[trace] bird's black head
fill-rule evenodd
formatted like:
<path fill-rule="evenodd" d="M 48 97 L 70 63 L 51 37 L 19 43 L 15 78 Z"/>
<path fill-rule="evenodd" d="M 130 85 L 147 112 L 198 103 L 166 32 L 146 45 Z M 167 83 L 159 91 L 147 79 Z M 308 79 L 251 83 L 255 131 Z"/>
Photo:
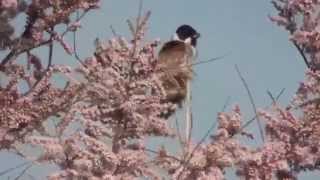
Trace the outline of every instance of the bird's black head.
<path fill-rule="evenodd" d="M 200 35 L 194 28 L 189 25 L 181 25 L 181 26 L 177 28 L 176 33 L 177 36 L 179 40 L 186 42 L 186 41 L 190 41 L 191 45 L 193 45 L 195 47 L 197 43 L 197 39 L 201 36 Z"/>

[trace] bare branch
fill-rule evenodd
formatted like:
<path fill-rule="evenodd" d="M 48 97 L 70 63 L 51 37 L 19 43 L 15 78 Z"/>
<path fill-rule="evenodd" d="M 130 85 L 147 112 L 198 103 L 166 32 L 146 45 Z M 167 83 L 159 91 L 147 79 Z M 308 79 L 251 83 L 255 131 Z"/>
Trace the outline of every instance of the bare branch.
<path fill-rule="evenodd" d="M 205 134 L 196 145 L 191 152 L 190 156 L 189 157 L 185 157 L 186 159 L 183 163 L 182 165 L 184 166 L 183 170 L 181 172 L 178 177 L 180 177 L 182 173 L 185 169 L 185 167 L 188 163 L 189 165 L 190 160 L 193 158 L 194 154 L 199 147 L 200 147 L 202 143 L 204 143 L 206 139 L 210 134 L 216 126 L 217 122 L 218 121 L 214 121 L 210 128 L 209 128 Z M 229 95 L 222 109 L 222 112 L 226 110 L 225 109 L 229 103 L 230 99 L 230 97 Z"/>
<path fill-rule="evenodd" d="M 227 107 L 229 104 L 231 97 L 232 96 L 228 96 L 226 100 L 222 109 L 221 108 L 221 112 L 224 112 Z"/>
<path fill-rule="evenodd" d="M 118 37 L 119 36 L 115 30 L 112 25 L 110 25 L 111 33 L 112 31 L 113 36 Z"/>
<path fill-rule="evenodd" d="M 138 15 L 136 20 L 136 24 L 134 38 L 134 43 L 133 47 L 134 46 L 132 54 L 132 56 L 134 56 L 136 52 L 137 41 L 138 39 L 138 34 L 140 30 L 141 27 L 140 24 L 142 13 L 143 4 L 143 0 L 140 0 L 139 3 Z"/>
<path fill-rule="evenodd" d="M 13 180 L 19 180 L 27 171 L 29 169 L 32 167 L 32 164 L 29 165 L 21 171 L 21 173 Z"/>
<path fill-rule="evenodd" d="M 137 31 L 139 28 L 141 20 L 142 14 L 143 4 L 143 0 L 139 0 L 139 4 L 138 15 L 136 21 L 136 34 L 137 32 Z"/>
<path fill-rule="evenodd" d="M 251 103 L 253 109 L 255 114 L 255 118 L 257 119 L 257 122 L 260 134 L 261 137 L 263 142 L 264 142 L 264 138 L 263 131 L 262 127 L 261 122 L 257 114 L 257 109 L 251 92 L 247 83 L 241 73 L 237 65 L 235 65 L 235 68 L 238 74 L 238 75 L 242 82 L 246 90 Z"/>
<path fill-rule="evenodd" d="M 272 100 L 272 104 L 275 104 L 276 103 L 276 99 L 273 97 L 272 93 L 268 90 L 267 89 L 267 93 L 271 100 Z"/>
<path fill-rule="evenodd" d="M 308 69 L 309 67 L 310 69 L 310 65 L 309 61 L 308 61 L 303 49 L 294 41 L 293 42 L 294 46 L 295 46 L 302 57 Z"/>
<path fill-rule="evenodd" d="M 28 162 L 30 161 L 26 162 L 16 165 L 15 167 L 9 168 L 5 170 L 0 172 L 0 176 L 4 176 L 5 174 L 10 173 L 10 172 L 25 166 L 32 164 L 32 162 Z"/>
<path fill-rule="evenodd" d="M 215 57 L 208 60 L 200 61 L 197 62 L 190 65 L 191 66 L 195 66 L 203 64 L 211 63 L 211 62 L 219 60 L 224 58 L 229 55 L 231 54 L 229 53 L 227 53 L 221 56 Z"/>
<path fill-rule="evenodd" d="M 285 90 L 285 88 L 282 88 L 281 90 L 275 98 L 269 90 L 267 90 L 267 93 L 268 95 L 272 101 L 272 104 L 275 104 L 278 100 Z"/>
<path fill-rule="evenodd" d="M 50 39 L 48 40 L 46 40 L 30 47 L 27 47 L 23 49 L 18 50 L 16 49 L 11 50 L 11 52 L 1 61 L 0 66 L 0 70 L 2 70 L 8 62 L 17 57 L 21 54 L 31 50 L 39 47 L 45 45 L 52 43 L 52 40 Z M 87 13 L 89 11 L 85 11 L 75 20 L 77 21 L 81 20 Z M 61 37 L 62 37 L 67 34 L 70 30 L 68 27 L 61 35 Z"/>
<path fill-rule="evenodd" d="M 277 102 L 281 96 L 285 91 L 285 88 L 282 88 L 279 94 L 277 95 L 276 100 Z"/>
<path fill-rule="evenodd" d="M 239 132 L 233 135 L 233 136 L 243 131 L 243 129 L 244 129 L 248 126 L 256 119 L 257 115 L 256 115 L 253 117 L 248 121 L 240 128 Z M 285 88 L 283 88 L 277 96 L 275 100 L 275 101 L 279 101 L 278 100 L 284 92 L 285 90 Z"/>
<path fill-rule="evenodd" d="M 200 146 L 206 139 L 210 134 L 216 126 L 217 122 L 218 121 L 214 121 L 212 125 L 210 127 L 205 134 L 197 144 L 192 152 L 190 156 L 191 156 L 192 159 L 193 154 Z M 228 96 L 221 111 L 224 112 L 222 111 L 226 111 L 225 110 L 228 105 L 231 98 L 232 97 Z"/>
<path fill-rule="evenodd" d="M 76 31 L 77 30 L 73 31 L 73 43 L 74 55 L 76 59 L 82 66 L 86 67 L 86 66 L 82 61 L 79 55 L 78 55 L 76 40 L 77 34 L 76 36 Z M 77 15 L 77 19 L 79 19 L 80 21 L 79 11 L 77 11 L 76 14 Z"/>
<path fill-rule="evenodd" d="M 19 50 L 13 49 L 15 50 L 13 50 L 1 61 L 0 65 L 0 69 L 1 71 L 10 60 L 15 58 L 21 54 L 31 50 L 50 43 L 51 41 L 52 40 L 47 40 L 45 41 L 44 41 L 31 47 L 29 47 Z"/>
<path fill-rule="evenodd" d="M 28 172 L 27 175 L 31 180 L 36 180 L 36 178 L 30 174 Z"/>
<path fill-rule="evenodd" d="M 220 60 L 227 56 L 229 54 L 225 54 L 225 55 L 220 56 L 213 58 L 212 58 L 208 60 L 198 61 L 195 63 L 190 63 L 183 66 L 179 66 L 179 70 L 181 68 L 189 68 L 193 66 L 197 66 L 200 65 L 214 62 L 218 60 Z M 176 67 L 172 67 L 174 68 L 167 68 L 165 72 L 169 72 L 177 70 L 176 69 Z"/>
<path fill-rule="evenodd" d="M 144 148 L 144 150 L 151 153 L 159 155 L 158 154 L 160 153 L 156 151 L 148 148 Z M 170 158 L 179 162 L 181 162 L 183 161 L 179 159 L 174 156 L 168 155 L 165 156 L 169 158 Z"/>
<path fill-rule="evenodd" d="M 51 67 L 52 63 L 53 49 L 53 41 L 54 35 L 52 34 L 50 36 L 49 52 L 48 62 L 47 69 L 49 69 Z M 51 28 L 52 33 L 54 31 L 54 28 Z"/>

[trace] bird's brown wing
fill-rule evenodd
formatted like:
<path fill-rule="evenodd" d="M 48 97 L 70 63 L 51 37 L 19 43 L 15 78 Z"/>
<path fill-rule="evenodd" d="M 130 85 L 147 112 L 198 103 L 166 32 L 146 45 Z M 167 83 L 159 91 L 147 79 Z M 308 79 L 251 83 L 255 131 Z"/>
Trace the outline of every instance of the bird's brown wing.
<path fill-rule="evenodd" d="M 181 105 L 182 101 L 185 99 L 186 93 L 186 82 L 192 78 L 192 70 L 190 65 L 193 58 L 193 52 L 191 46 L 179 41 L 170 41 L 163 46 L 159 53 L 158 61 L 157 66 L 158 71 L 161 75 L 159 76 L 166 91 L 167 96 L 165 101 L 170 102 Z"/>
<path fill-rule="evenodd" d="M 184 43 L 185 42 L 177 41 L 171 41 L 164 44 L 159 53 L 159 59 L 158 63 L 162 68 L 162 66 L 168 68 L 171 66 L 174 66 L 171 68 L 181 68 L 180 66 L 184 65 L 184 66 L 192 60 L 193 52 L 192 53 L 192 48 L 191 46 Z"/>

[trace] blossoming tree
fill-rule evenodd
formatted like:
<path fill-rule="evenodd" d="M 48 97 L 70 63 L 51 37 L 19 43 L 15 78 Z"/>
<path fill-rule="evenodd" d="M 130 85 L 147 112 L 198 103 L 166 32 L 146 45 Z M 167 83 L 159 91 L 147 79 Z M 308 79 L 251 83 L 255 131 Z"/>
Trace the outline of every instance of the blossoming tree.
<path fill-rule="evenodd" d="M 135 24 L 128 22 L 133 38 L 128 40 L 115 34 L 114 38 L 102 42 L 97 41 L 93 55 L 83 60 L 78 57 L 75 42 L 71 45 L 63 39 L 68 34 L 74 34 L 81 27 L 80 20 L 90 11 L 96 10 L 101 2 L 97 0 L 34 0 L 26 2 L 22 0 L 0 0 L 0 51 L 8 52 L 0 62 L 0 78 L 6 81 L 0 85 L 0 150 L 8 150 L 21 156 L 33 163 L 54 163 L 60 170 L 52 173 L 47 178 L 52 180 L 69 179 L 137 179 L 141 178 L 156 179 L 224 179 L 226 168 L 234 168 L 238 177 L 244 179 L 296 179 L 299 173 L 306 170 L 313 171 L 319 169 L 320 161 L 320 55 L 319 0 L 277 0 L 273 3 L 279 14 L 269 18 L 290 33 L 290 39 L 300 53 L 307 66 L 305 81 L 301 83 L 291 104 L 285 107 L 280 106 L 274 97 L 274 103 L 268 108 L 256 110 L 256 117 L 246 123 L 241 120 L 242 115 L 239 106 L 235 106 L 230 112 L 219 112 L 217 119 L 217 130 L 213 132 L 209 143 L 197 142 L 187 142 L 176 130 L 169 127 L 170 116 L 178 106 L 165 100 L 167 92 L 161 80 L 175 69 L 157 70 L 157 52 L 158 41 L 145 42 L 144 38 L 147 22 L 150 12 L 140 16 Z M 245 131 L 245 127 L 256 118 L 262 119 L 263 145 L 254 148 L 240 142 L 237 136 L 254 137 Z M 182 145 L 180 153 L 174 154 L 163 147 L 156 150 L 149 149 L 145 144 L 146 139 L 154 136 L 170 138 L 178 136 Z M 55 64 L 52 59 L 54 42 L 61 45 L 67 54 L 73 55 L 79 61 L 79 66 L 73 67 Z M 19 13 L 24 13 L 28 16 L 24 31 L 18 38 L 14 36 L 15 29 L 10 23 Z M 32 144 L 42 150 L 40 156 L 25 155 L 21 148 L 26 144 Z M 47 63 L 34 54 L 33 49 L 46 46 L 49 50 Z M 67 79 L 63 87 L 57 86 L 52 79 L 55 74 L 61 74 Z M 23 81 L 29 86 L 23 91 L 19 87 Z M 57 32 L 56 27 L 64 25 L 64 32 Z M 48 122 L 52 122 L 53 134 L 49 129 Z M 70 18 L 76 13 L 76 18 Z"/>

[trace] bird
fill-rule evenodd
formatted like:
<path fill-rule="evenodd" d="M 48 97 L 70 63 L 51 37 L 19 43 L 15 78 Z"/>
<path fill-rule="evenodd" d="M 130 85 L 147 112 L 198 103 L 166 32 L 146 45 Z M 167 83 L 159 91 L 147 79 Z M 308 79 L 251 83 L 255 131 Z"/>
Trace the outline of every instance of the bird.
<path fill-rule="evenodd" d="M 178 27 L 176 31 L 171 40 L 164 43 L 158 54 L 158 60 L 156 65 L 156 69 L 160 72 L 160 82 L 161 82 L 166 94 L 162 102 L 170 102 L 179 105 L 180 108 L 183 102 L 186 97 L 187 93 L 187 82 L 192 79 L 193 74 L 192 69 L 192 63 L 195 59 L 197 55 L 196 47 L 198 38 L 200 37 L 200 33 L 199 33 L 190 25 L 185 24 Z"/>

